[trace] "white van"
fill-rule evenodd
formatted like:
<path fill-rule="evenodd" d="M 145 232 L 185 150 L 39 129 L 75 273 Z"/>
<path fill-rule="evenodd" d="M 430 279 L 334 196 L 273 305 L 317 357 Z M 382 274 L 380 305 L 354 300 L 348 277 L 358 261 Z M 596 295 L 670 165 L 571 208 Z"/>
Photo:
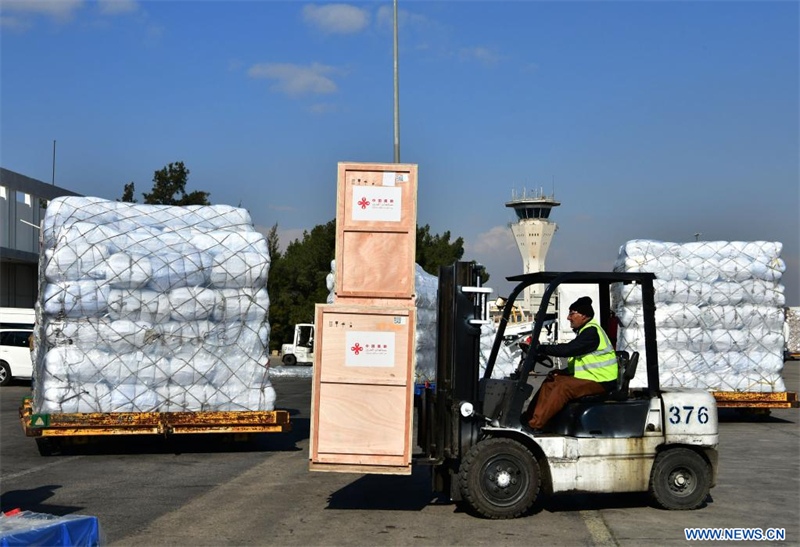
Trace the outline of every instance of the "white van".
<path fill-rule="evenodd" d="M 14 378 L 30 379 L 32 375 L 32 363 L 30 347 L 30 336 L 32 335 L 35 321 L 35 313 L 33 309 L 8 308 L 0 308 L 0 386 L 5 386 Z"/>

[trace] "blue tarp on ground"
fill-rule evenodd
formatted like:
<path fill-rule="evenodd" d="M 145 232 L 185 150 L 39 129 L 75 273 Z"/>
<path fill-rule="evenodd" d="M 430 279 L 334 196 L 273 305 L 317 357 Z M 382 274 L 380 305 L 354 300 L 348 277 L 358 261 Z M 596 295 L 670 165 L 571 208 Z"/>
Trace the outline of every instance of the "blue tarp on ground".
<path fill-rule="evenodd" d="M 95 547 L 101 545 L 100 529 L 97 517 L 78 515 L 58 516 L 26 511 L 21 512 L 0 514 L 0 547 L 44 546 L 71 547 Z"/>

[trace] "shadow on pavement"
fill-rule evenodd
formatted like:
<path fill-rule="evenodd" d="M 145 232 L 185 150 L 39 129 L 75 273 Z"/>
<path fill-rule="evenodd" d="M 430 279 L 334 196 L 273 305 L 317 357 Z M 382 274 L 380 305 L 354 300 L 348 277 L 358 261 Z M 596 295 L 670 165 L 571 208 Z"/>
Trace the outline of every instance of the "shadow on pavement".
<path fill-rule="evenodd" d="M 591 493 L 558 494 L 545 499 L 541 504 L 541 510 L 552 513 L 581 511 L 590 510 L 631 508 L 640 507 L 652 507 L 652 502 L 650 497 L 647 493 L 637 492 L 635 493 L 621 493 L 613 494 Z"/>
<path fill-rule="evenodd" d="M 718 419 L 720 423 L 729 423 L 738 422 L 745 423 L 762 422 L 780 424 L 792 424 L 798 422 L 777 417 L 771 414 L 770 409 L 752 409 L 744 408 L 740 409 L 734 408 L 718 408 Z"/>
<path fill-rule="evenodd" d="M 366 475 L 335 492 L 329 497 L 327 509 L 348 510 L 378 510 L 419 511 L 433 502 L 435 496 L 432 492 L 430 468 L 419 466 L 412 468 L 411 476 L 385 475 Z"/>
<path fill-rule="evenodd" d="M 7 512 L 16 509 L 61 516 L 80 512 L 84 508 L 78 507 L 53 505 L 46 503 L 46 500 L 54 496 L 57 489 L 61 488 L 61 485 L 45 485 L 33 489 L 25 490 L 15 490 L 4 493 L 0 498 L 0 511 Z"/>

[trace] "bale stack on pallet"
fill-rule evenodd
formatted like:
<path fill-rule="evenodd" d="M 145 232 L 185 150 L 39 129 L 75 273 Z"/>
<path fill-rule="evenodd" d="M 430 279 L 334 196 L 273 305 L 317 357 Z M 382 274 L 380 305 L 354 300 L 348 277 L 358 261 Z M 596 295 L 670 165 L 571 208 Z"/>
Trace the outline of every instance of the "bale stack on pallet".
<path fill-rule="evenodd" d="M 682 244 L 649 240 L 632 240 L 621 247 L 614 271 L 655 273 L 657 341 L 659 352 L 661 386 L 706 389 L 717 392 L 771 393 L 786 391 L 781 375 L 783 364 L 783 308 L 785 300 L 781 278 L 786 266 L 780 256 L 782 245 L 776 242 L 737 242 L 715 241 L 686 243 Z M 621 324 L 617 349 L 645 353 L 641 313 L 637 311 L 642 293 L 636 286 L 617 286 L 614 305 Z M 640 369 L 630 386 L 637 387 L 646 385 L 645 371 Z"/>
<path fill-rule="evenodd" d="M 800 359 L 800 307 L 787 307 L 785 310 L 785 325 L 784 329 L 785 343 L 785 357 L 788 359 Z"/>
<path fill-rule="evenodd" d="M 34 366 L 34 413 L 245 411 L 274 410 L 275 395 L 266 367 L 269 334 L 267 280 L 270 261 L 265 237 L 254 230 L 248 211 L 227 206 L 201 206 L 179 207 L 129 204 L 84 197 L 65 197 L 50 201 L 42 227 L 42 246 Z"/>

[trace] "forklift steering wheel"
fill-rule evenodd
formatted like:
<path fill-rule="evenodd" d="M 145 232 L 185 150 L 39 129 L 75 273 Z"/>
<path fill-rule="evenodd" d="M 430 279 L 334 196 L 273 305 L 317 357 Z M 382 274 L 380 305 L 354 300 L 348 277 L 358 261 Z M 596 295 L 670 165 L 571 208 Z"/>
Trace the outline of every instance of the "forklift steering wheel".
<path fill-rule="evenodd" d="M 539 354 L 536 359 L 536 363 L 540 364 L 546 368 L 554 368 L 554 363 L 551 357 L 545 354 Z"/>

